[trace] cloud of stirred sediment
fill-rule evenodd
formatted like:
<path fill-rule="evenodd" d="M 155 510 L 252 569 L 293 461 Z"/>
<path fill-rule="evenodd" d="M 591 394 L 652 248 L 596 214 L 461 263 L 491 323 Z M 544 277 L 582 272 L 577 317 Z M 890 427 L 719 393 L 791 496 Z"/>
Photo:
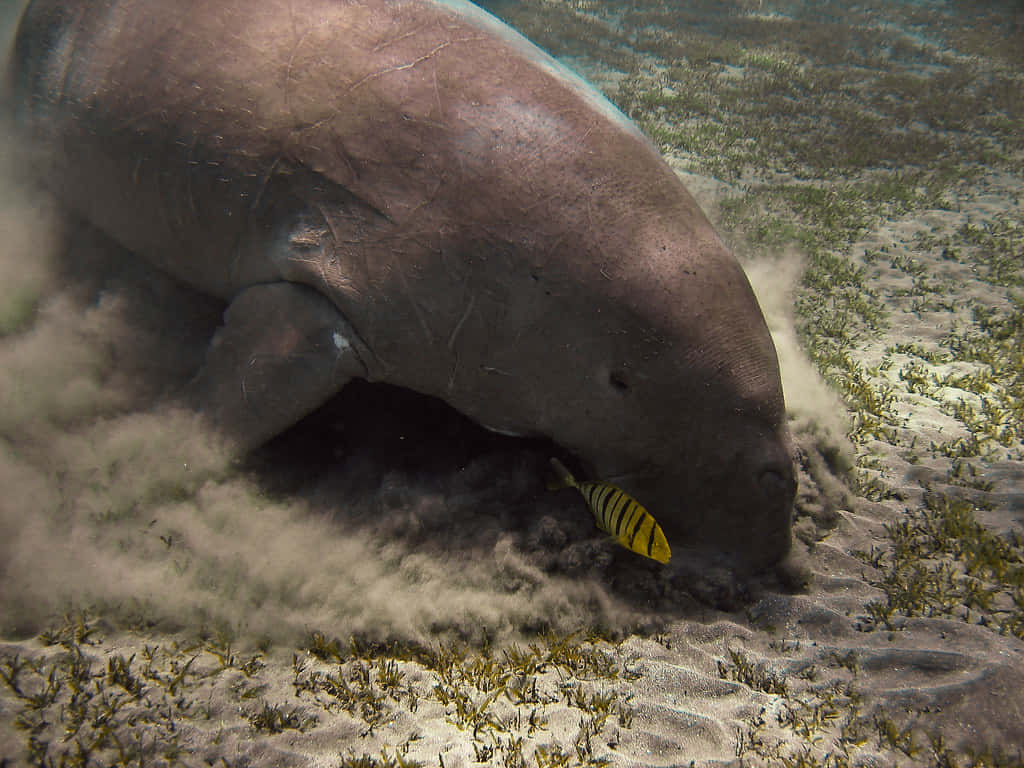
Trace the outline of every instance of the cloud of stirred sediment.
<path fill-rule="evenodd" d="M 846 408 L 837 394 L 822 378 L 818 370 L 801 347 L 794 322 L 793 309 L 794 294 L 804 267 L 802 256 L 797 252 L 793 251 L 782 255 L 770 255 L 744 265 L 768 324 L 779 358 L 788 413 L 800 422 L 813 423 L 838 440 L 847 432 Z"/>
<path fill-rule="evenodd" d="M 90 281 L 63 275 L 68 249 L 99 269 L 111 267 L 77 231 L 69 245 L 51 208 L 22 185 L 7 183 L 1 191 L 0 308 L 6 326 L 0 349 L 0 632 L 32 632 L 68 606 L 88 607 L 126 622 L 225 629 L 251 637 L 297 637 L 309 631 L 424 640 L 441 634 L 477 638 L 485 628 L 493 637 L 526 626 L 578 626 L 621 616 L 596 580 L 553 576 L 524 554 L 531 541 L 567 535 L 557 522 L 539 517 L 532 529 L 516 528 L 517 507 L 529 502 L 531 476 L 491 455 L 444 476 L 430 477 L 371 462 L 339 462 L 340 471 L 311 474 L 310 485 L 278 490 L 273 483 L 295 468 L 241 468 L 222 453 L 193 417 L 168 405 L 166 392 L 189 377 L 205 336 L 181 331 L 182 314 L 209 318 L 207 304 L 176 287 L 154 290 L 158 277 L 137 281 L 134 267 Z M 170 296 L 174 311 L 159 307 Z M 270 460 L 289 460 L 280 450 Z"/>
<path fill-rule="evenodd" d="M 229 629 L 239 635 L 297 637 L 309 631 L 424 640 L 437 634 L 479 638 L 482 629 L 496 636 L 524 626 L 577 626 L 620 616 L 598 581 L 551 575 L 523 553 L 531 541 L 566 535 L 558 523 L 540 516 L 532 529 L 516 529 L 517 507 L 529 502 L 531 476 L 491 455 L 444 476 L 430 477 L 379 464 L 339 461 L 340 471 L 311 475 L 311 486 L 270 488 L 287 467 L 241 468 L 224 455 L 191 415 L 170 407 L 166 395 L 193 371 L 217 308 L 152 274 L 140 280 L 137 265 L 104 255 L 104 245 L 75 230 L 68 242 L 50 205 L 7 174 L 0 195 L 0 313 L 5 323 L 0 350 L 0 632 L 33 632 L 66 607 L 87 607 L 130 623 Z M 102 274 L 69 276 L 63 271 L 84 264 Z M 281 450 L 269 459 L 287 461 Z M 502 468 L 501 485 L 492 478 Z"/>

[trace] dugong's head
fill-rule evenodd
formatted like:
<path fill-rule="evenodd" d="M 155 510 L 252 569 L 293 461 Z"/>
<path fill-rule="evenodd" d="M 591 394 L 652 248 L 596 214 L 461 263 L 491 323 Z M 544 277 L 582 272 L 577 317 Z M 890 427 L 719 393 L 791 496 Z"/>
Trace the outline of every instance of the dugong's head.
<path fill-rule="evenodd" d="M 590 414 L 590 430 L 576 450 L 594 477 L 611 479 L 641 501 L 661 524 L 677 558 L 688 558 L 688 550 L 724 557 L 739 571 L 755 570 L 778 561 L 790 550 L 792 506 L 796 487 L 776 354 L 753 296 L 740 269 L 722 261 L 706 283 L 697 275 L 663 270 L 665 283 L 645 294 L 648 311 L 655 302 L 664 301 L 665 323 L 650 340 L 651 327 L 640 324 L 622 337 L 630 339 L 632 351 L 616 344 L 609 364 L 594 367 L 579 394 L 581 409 Z M 679 301 L 685 294 L 690 307 Z M 692 279 L 698 286 L 684 287 Z"/>
<path fill-rule="evenodd" d="M 621 292 L 604 302 L 591 295 L 593 315 L 609 322 L 600 341 L 578 329 L 564 344 L 566 370 L 573 372 L 572 383 L 550 407 L 548 431 L 582 460 L 592 477 L 615 482 L 640 500 L 660 523 L 678 559 L 691 549 L 728 557 L 739 570 L 757 569 L 779 560 L 788 552 L 795 482 L 776 353 L 756 301 L 742 271 L 725 249 L 711 239 L 702 243 L 701 265 L 695 268 L 654 241 L 655 252 L 635 256 L 634 267 L 646 259 L 652 271 L 623 281 Z M 683 243 L 694 246 L 693 232 Z"/>
<path fill-rule="evenodd" d="M 503 432 L 545 434 L 578 458 L 586 478 L 611 481 L 638 499 L 661 525 L 677 561 L 691 549 L 724 556 L 740 571 L 756 570 L 780 559 L 788 552 L 795 482 L 780 374 L 774 345 L 755 296 L 741 268 L 671 171 L 654 210 L 633 209 L 628 217 L 584 219 L 570 213 L 550 225 L 563 233 L 582 220 L 590 222 L 572 238 L 537 236 L 560 244 L 548 249 L 532 244 L 533 264 L 495 258 L 488 263 L 509 263 L 509 274 L 493 274 L 494 283 L 476 295 L 472 309 L 501 320 L 476 331 L 467 319 L 459 342 L 480 351 L 479 375 L 462 391 L 464 365 L 445 399 L 483 424 Z"/>
<path fill-rule="evenodd" d="M 739 571 L 756 570 L 778 561 L 789 551 L 792 508 L 796 485 L 776 352 L 757 302 L 742 269 L 710 230 L 677 232 L 674 244 L 664 241 L 665 226 L 657 233 L 640 228 L 629 258 L 616 267 L 607 262 L 578 298 L 581 265 L 564 277 L 561 308 L 549 323 L 551 356 L 539 355 L 551 368 L 533 372 L 541 386 L 522 395 L 519 404 L 534 411 L 528 418 L 579 458 L 589 477 L 613 482 L 641 501 L 660 523 L 678 562 L 690 550 L 725 558 Z M 551 294 L 559 294 L 557 277 L 552 275 Z"/>
<path fill-rule="evenodd" d="M 679 193 L 675 209 L 650 218 L 635 231 L 621 291 L 608 302 L 620 316 L 619 333 L 599 365 L 593 357 L 585 391 L 600 406 L 586 405 L 591 414 L 591 443 L 577 447 L 579 454 L 592 468 L 594 476 L 620 483 L 653 512 L 678 556 L 685 557 L 688 549 L 726 555 L 739 570 L 757 569 L 781 559 L 789 550 L 792 507 L 796 486 L 777 355 L 761 311 L 743 271 L 686 194 Z"/>
<path fill-rule="evenodd" d="M 549 217 L 522 209 L 534 228 L 518 230 L 528 261 L 508 260 L 510 273 L 502 274 L 492 258 L 494 286 L 515 285 L 517 289 L 501 294 L 501 326 L 487 329 L 485 367 L 493 374 L 477 378 L 472 396 L 454 404 L 489 426 L 509 432 L 529 431 L 546 435 L 577 457 L 588 478 L 611 481 L 638 499 L 661 524 L 677 561 L 693 550 L 724 556 L 741 572 L 758 569 L 778 561 L 788 552 L 795 481 L 778 360 L 764 317 L 745 274 L 689 193 L 648 143 L 620 135 L 594 139 L 584 162 L 567 171 L 550 165 L 548 177 L 558 180 L 574 173 L 572 188 L 586 190 L 585 195 L 557 195 Z M 517 215 L 509 201 L 488 201 L 504 214 L 503 229 Z"/>

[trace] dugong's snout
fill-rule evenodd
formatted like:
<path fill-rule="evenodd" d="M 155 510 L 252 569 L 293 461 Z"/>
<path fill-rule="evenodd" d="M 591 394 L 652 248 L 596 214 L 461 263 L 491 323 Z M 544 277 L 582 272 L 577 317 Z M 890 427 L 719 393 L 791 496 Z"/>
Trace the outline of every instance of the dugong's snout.
<path fill-rule="evenodd" d="M 639 472 L 626 470 L 621 461 L 596 462 L 598 476 L 609 476 L 639 500 L 658 521 L 673 552 L 673 562 L 697 558 L 710 562 L 725 563 L 736 572 L 752 573 L 770 567 L 786 557 L 790 550 L 793 507 L 797 486 L 790 437 L 785 426 L 775 430 L 720 423 L 697 440 L 671 446 L 655 460 L 648 459 L 645 470 Z"/>
<path fill-rule="evenodd" d="M 690 532 L 690 537 L 698 547 L 723 552 L 744 567 L 756 570 L 772 565 L 787 555 L 790 549 L 793 506 L 797 486 L 788 430 L 783 428 L 775 432 L 757 435 L 750 445 L 741 450 L 732 462 L 726 462 L 722 473 L 706 487 L 719 489 L 717 496 L 704 497 L 704 510 L 688 510 L 684 517 L 698 520 L 700 525 Z"/>
<path fill-rule="evenodd" d="M 711 528 L 714 534 L 711 546 L 736 556 L 755 570 L 772 565 L 788 555 L 791 545 L 791 528 L 794 502 L 797 486 L 793 464 L 788 454 L 789 438 L 785 433 L 769 451 L 769 456 L 761 456 L 738 474 L 736 482 L 741 486 L 748 483 L 751 487 L 740 496 L 730 501 L 723 513 L 726 520 L 734 520 L 734 524 L 724 526 L 719 523 Z"/>
<path fill-rule="evenodd" d="M 793 512 L 793 504 L 797 488 L 797 484 L 792 469 L 792 464 L 783 464 L 766 467 L 757 478 L 760 491 L 760 507 L 763 511 L 762 516 L 764 521 L 763 532 L 758 531 L 758 538 L 748 543 L 747 550 L 753 550 L 759 545 L 764 551 L 764 564 L 771 564 L 781 559 L 789 552 L 791 544 L 791 527 Z M 752 527 L 757 532 L 758 525 Z"/>
<path fill-rule="evenodd" d="M 733 569 L 742 572 L 755 572 L 776 564 L 789 553 L 791 546 L 791 526 L 796 485 L 791 466 L 783 463 L 769 462 L 760 469 L 732 474 L 726 478 L 707 478 L 704 483 L 721 491 L 714 496 L 702 488 L 678 487 L 666 493 L 652 493 L 647 504 L 663 527 L 667 539 L 674 550 L 687 550 L 716 561 L 726 560 Z"/>

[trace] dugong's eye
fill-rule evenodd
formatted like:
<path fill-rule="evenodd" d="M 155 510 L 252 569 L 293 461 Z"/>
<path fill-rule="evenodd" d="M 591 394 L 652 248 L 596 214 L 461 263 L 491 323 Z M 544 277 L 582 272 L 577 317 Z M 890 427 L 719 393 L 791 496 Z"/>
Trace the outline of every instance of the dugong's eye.
<path fill-rule="evenodd" d="M 612 370 L 608 376 L 608 382 L 611 387 L 618 392 L 623 393 L 627 393 L 630 389 L 630 385 L 625 373 L 618 370 Z"/>

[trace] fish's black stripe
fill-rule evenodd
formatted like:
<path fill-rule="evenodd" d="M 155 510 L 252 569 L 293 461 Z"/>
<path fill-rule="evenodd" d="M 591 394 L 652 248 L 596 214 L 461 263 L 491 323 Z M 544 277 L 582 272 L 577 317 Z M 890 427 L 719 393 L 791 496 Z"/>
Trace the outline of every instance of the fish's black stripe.
<path fill-rule="evenodd" d="M 621 509 L 628 504 L 629 497 L 620 490 L 614 487 L 612 494 L 610 494 L 606 503 L 606 515 L 609 534 L 614 531 L 615 521 Z"/>
<path fill-rule="evenodd" d="M 628 547 L 632 550 L 635 537 L 644 518 L 649 516 L 646 512 L 636 515 L 636 521 L 633 526 L 630 535 Z"/>
<path fill-rule="evenodd" d="M 617 528 L 622 516 L 624 512 L 629 506 L 632 500 L 623 492 L 617 489 L 615 498 L 610 510 L 609 519 L 609 533 L 613 533 L 617 536 Z"/>
<path fill-rule="evenodd" d="M 610 493 L 612 489 L 609 486 L 600 484 L 591 484 L 589 489 L 588 499 L 592 510 L 602 527 L 607 527 L 606 517 L 604 509 L 604 500 Z"/>
<path fill-rule="evenodd" d="M 595 510 L 602 527 L 606 527 L 608 520 L 608 500 L 615 490 L 605 485 L 602 485 L 595 501 Z"/>
<path fill-rule="evenodd" d="M 656 523 L 652 526 L 648 540 L 647 551 L 647 556 L 651 558 L 655 536 L 655 532 L 658 528 Z"/>
<path fill-rule="evenodd" d="M 601 488 L 601 498 L 596 505 L 601 512 L 601 522 L 606 525 L 608 524 L 608 510 L 611 504 L 611 500 L 615 493 L 615 489 L 609 485 L 607 485 Z"/>
<path fill-rule="evenodd" d="M 639 504 L 635 504 L 629 511 L 628 516 L 624 514 L 619 526 L 619 534 L 620 538 L 624 538 L 631 527 L 635 525 L 638 519 L 642 519 L 643 513 L 643 509 Z"/>
<path fill-rule="evenodd" d="M 624 494 L 625 503 L 616 508 L 615 514 L 610 523 L 610 532 L 617 536 L 620 535 L 620 529 L 623 522 L 635 502 Z"/>
<path fill-rule="evenodd" d="M 634 551 L 640 552 L 643 545 L 645 535 L 647 538 L 646 548 L 649 552 L 652 545 L 654 528 L 656 524 L 653 518 L 648 514 L 641 523 L 635 536 L 639 536 L 639 540 Z"/>
<path fill-rule="evenodd" d="M 615 489 L 602 484 L 593 504 L 602 527 L 607 528 L 608 523 L 607 506 L 607 501 Z"/>
<path fill-rule="evenodd" d="M 624 535 L 625 533 L 634 522 L 637 517 L 643 518 L 644 508 L 634 500 L 627 513 L 623 515 L 619 525 L 620 531 L 620 535 Z"/>

